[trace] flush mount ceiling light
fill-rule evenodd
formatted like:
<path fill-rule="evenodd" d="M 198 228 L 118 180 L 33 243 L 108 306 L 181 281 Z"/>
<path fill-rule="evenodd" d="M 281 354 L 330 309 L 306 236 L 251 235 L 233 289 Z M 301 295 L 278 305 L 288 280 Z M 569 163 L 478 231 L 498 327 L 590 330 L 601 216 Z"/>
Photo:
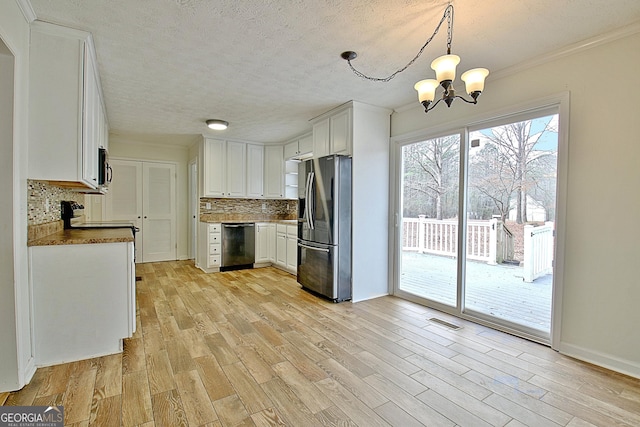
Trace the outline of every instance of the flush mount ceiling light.
<path fill-rule="evenodd" d="M 216 119 L 211 119 L 206 121 L 207 126 L 211 129 L 216 130 L 226 130 L 229 124 L 227 121 Z"/>
<path fill-rule="evenodd" d="M 456 94 L 453 84 L 456 74 L 456 67 L 460 61 L 460 56 L 450 54 L 453 35 L 453 18 L 454 12 L 453 5 L 449 4 L 446 8 L 442 17 L 431 36 L 427 40 L 412 60 L 389 76 L 382 78 L 371 77 L 355 69 L 351 63 L 357 56 L 356 52 L 346 51 L 341 54 L 342 58 L 347 61 L 352 71 L 358 76 L 368 80 L 380 82 L 388 82 L 415 62 L 421 55 L 426 47 L 432 40 L 438 32 L 446 18 L 447 21 L 447 54 L 437 58 L 431 63 L 431 67 L 436 73 L 436 79 L 428 79 L 417 82 L 414 87 L 418 93 L 419 102 L 424 106 L 426 113 L 434 108 L 442 100 L 450 107 L 454 99 L 458 98 L 468 103 L 477 104 L 477 99 L 484 89 L 484 83 L 489 71 L 485 68 L 477 68 L 469 70 L 462 74 L 461 79 L 465 82 L 467 94 L 473 99 L 469 100 Z M 442 97 L 432 105 L 435 98 L 435 92 L 439 85 L 443 88 Z"/>

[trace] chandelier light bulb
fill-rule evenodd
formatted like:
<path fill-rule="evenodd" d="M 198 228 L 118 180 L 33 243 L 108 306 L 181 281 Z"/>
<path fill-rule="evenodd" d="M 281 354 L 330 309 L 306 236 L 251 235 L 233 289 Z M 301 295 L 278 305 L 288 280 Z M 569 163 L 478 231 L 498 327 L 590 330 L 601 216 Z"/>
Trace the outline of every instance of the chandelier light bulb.
<path fill-rule="evenodd" d="M 456 55 L 444 55 L 437 58 L 431 63 L 431 67 L 436 73 L 436 80 L 441 83 L 444 81 L 451 81 L 455 80 L 456 72 L 456 67 L 460 61 L 460 57 Z"/>
<path fill-rule="evenodd" d="M 467 71 L 461 75 L 461 79 L 465 82 L 466 92 L 467 94 L 471 95 L 475 92 L 481 92 L 484 90 L 484 86 L 485 80 L 489 73 L 489 70 L 485 68 L 476 68 Z"/>
<path fill-rule="evenodd" d="M 416 83 L 414 87 L 418 94 L 419 102 L 425 102 L 423 101 L 432 102 L 435 98 L 435 92 L 438 86 L 440 85 L 438 81 L 433 79 L 425 79 L 427 80 L 422 80 Z"/>

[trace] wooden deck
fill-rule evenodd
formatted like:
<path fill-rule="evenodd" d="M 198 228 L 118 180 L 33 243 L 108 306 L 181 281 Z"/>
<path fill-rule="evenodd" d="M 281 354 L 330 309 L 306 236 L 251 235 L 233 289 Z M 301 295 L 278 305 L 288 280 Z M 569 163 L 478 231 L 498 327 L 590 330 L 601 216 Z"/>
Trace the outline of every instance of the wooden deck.
<path fill-rule="evenodd" d="M 552 288 L 552 275 L 543 276 L 531 283 L 523 282 L 523 267 L 507 265 L 489 265 L 483 262 L 469 261 L 466 267 L 466 308 L 512 322 L 546 332 L 550 331 Z M 456 262 L 454 258 L 403 251 L 400 289 L 413 294 L 453 306 L 456 300 Z"/>

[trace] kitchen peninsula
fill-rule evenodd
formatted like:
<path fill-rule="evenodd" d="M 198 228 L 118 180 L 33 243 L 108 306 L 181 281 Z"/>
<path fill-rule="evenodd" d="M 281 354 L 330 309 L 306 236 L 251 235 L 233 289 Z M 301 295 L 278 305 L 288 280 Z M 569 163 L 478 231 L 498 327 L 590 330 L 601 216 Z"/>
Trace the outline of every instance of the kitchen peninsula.
<path fill-rule="evenodd" d="M 51 233 L 29 241 L 29 260 L 32 274 L 30 279 L 33 294 L 34 350 L 36 357 L 36 366 L 46 366 L 121 352 L 123 339 L 132 336 L 136 326 L 135 311 L 135 285 L 134 240 L 132 230 L 127 228 L 109 229 L 77 229 L 63 230 L 58 228 Z"/>

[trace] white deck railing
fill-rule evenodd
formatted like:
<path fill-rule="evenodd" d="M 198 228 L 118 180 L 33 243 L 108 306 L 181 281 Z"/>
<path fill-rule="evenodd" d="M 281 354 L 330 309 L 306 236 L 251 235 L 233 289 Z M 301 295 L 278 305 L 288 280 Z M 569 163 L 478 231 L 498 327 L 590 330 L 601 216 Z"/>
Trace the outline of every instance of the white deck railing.
<path fill-rule="evenodd" d="M 421 216 L 417 218 L 403 218 L 403 237 L 402 248 L 406 251 L 414 251 L 439 255 L 457 256 L 457 236 L 458 220 L 444 220 L 428 219 Z M 493 219 L 491 220 L 468 220 L 467 225 L 467 259 L 484 261 L 490 264 L 496 264 L 498 260 L 498 230 L 502 231 L 502 226 L 498 227 L 500 221 Z"/>
<path fill-rule="evenodd" d="M 524 274 L 523 278 L 525 282 L 532 282 L 537 278 L 553 272 L 554 231 L 554 222 L 546 222 L 544 226 L 525 225 L 524 230 Z"/>
<path fill-rule="evenodd" d="M 441 220 L 429 219 L 421 216 L 417 218 L 403 218 L 403 226 L 402 247 L 403 251 L 413 251 L 438 255 L 451 256 L 457 256 L 457 236 L 458 220 Z M 513 236 L 499 219 L 494 218 L 490 220 L 468 220 L 467 225 L 467 259 L 483 261 L 493 265 L 514 257 Z M 543 226 L 525 225 L 524 230 L 524 270 L 523 277 L 525 282 L 533 282 L 536 278 L 552 273 L 553 265 L 554 235 L 554 222 L 548 222 Z"/>

